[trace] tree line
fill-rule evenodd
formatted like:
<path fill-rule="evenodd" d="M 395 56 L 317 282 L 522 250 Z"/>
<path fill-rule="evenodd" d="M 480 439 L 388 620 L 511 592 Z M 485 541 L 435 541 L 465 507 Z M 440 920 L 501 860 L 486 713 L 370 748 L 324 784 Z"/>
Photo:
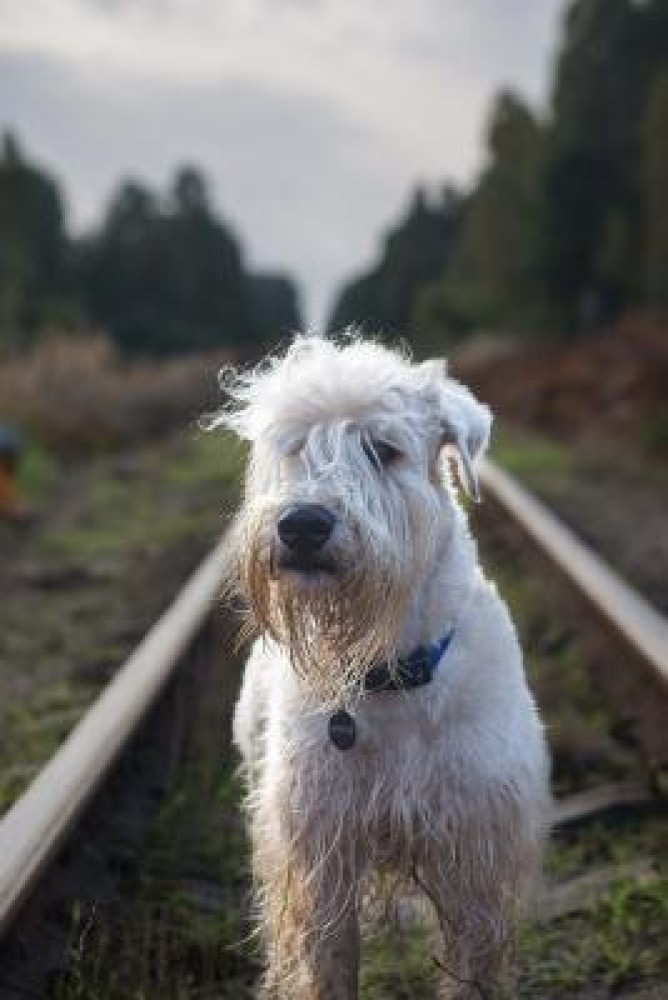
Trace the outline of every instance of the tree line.
<path fill-rule="evenodd" d="M 377 264 L 341 288 L 328 325 L 333 329 L 355 322 L 392 331 L 413 333 L 423 348 L 479 330 L 524 332 L 544 331 L 573 337 L 609 323 L 631 308 L 668 313 L 668 3 L 664 0 L 575 0 L 565 9 L 548 108 L 539 115 L 517 94 L 506 90 L 496 96 L 487 121 L 485 165 L 471 191 L 459 191 L 449 184 L 436 196 L 417 190 L 404 216 L 385 238 Z"/>
<path fill-rule="evenodd" d="M 282 273 L 253 273 L 245 264 L 239 241 L 229 225 L 215 214 L 203 174 L 191 165 L 178 169 L 163 196 L 137 181 L 126 180 L 115 190 L 99 227 L 76 239 L 67 232 L 62 193 L 55 180 L 25 156 L 14 135 L 5 134 L 0 149 L 0 353 L 28 347 L 49 329 L 104 329 L 124 353 L 163 355 L 227 348 L 239 354 L 255 354 L 284 331 L 301 328 L 299 294 L 293 279 Z"/>

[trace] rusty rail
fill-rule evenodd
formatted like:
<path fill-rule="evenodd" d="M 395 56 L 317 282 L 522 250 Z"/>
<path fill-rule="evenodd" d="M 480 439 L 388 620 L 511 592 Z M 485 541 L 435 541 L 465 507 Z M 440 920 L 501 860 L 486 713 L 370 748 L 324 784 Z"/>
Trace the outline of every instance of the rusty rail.
<path fill-rule="evenodd" d="M 0 935 L 5 930 L 67 836 L 84 808 L 100 785 L 176 668 L 186 650 L 196 636 L 220 591 L 225 561 L 225 543 L 223 538 L 187 582 L 173 603 L 159 619 L 55 754 L 0 822 Z"/>
<path fill-rule="evenodd" d="M 524 529 L 550 558 L 653 669 L 663 684 L 668 685 L 668 619 L 653 607 L 583 542 L 554 514 L 539 500 L 507 473 L 490 460 L 484 459 L 481 469 L 481 480 L 484 487 Z"/>
<path fill-rule="evenodd" d="M 63 842 L 177 666 L 184 653 L 197 634 L 214 603 L 224 575 L 226 542 L 222 538 L 105 690 L 19 800 L 0 822 L 0 934 L 3 933 Z M 663 683 L 668 685 L 668 621 L 630 587 L 534 496 L 489 460 L 485 460 L 480 473 L 483 485 L 573 582 L 655 670 Z"/>

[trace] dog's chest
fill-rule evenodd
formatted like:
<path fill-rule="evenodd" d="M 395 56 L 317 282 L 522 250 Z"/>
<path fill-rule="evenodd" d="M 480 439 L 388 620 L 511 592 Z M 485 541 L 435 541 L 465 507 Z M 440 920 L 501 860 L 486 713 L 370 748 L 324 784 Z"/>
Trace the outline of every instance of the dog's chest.
<path fill-rule="evenodd" d="M 414 693 L 394 693 L 371 696 L 349 714 L 354 737 L 346 749 L 341 749 L 331 738 L 330 715 L 322 714 L 310 720 L 298 753 L 292 760 L 293 767 L 318 776 L 321 802 L 330 802 L 337 811 L 346 802 L 356 815 L 376 809 L 380 812 L 396 810 L 398 801 L 401 809 L 409 809 L 412 802 L 423 804 L 428 788 L 443 778 L 443 760 L 446 753 L 443 732 L 426 708 L 426 699 Z"/>
<path fill-rule="evenodd" d="M 357 844 L 364 844 L 373 853 L 374 863 L 388 864 L 401 868 L 417 842 L 428 835 L 431 829 L 447 821 L 443 813 L 444 801 L 449 800 L 454 805 L 456 783 L 439 747 L 433 745 L 433 737 L 427 729 L 398 729 L 392 726 L 373 727 L 370 720 L 357 716 L 359 738 L 349 750 L 341 751 L 323 738 L 316 759 L 311 761 L 318 773 L 318 813 L 324 826 L 341 832 Z M 453 788 L 453 797 L 442 795 L 445 787 Z M 310 780 L 304 787 L 314 787 Z"/>
<path fill-rule="evenodd" d="M 332 761 L 340 763 L 344 772 L 372 769 L 377 775 L 397 766 L 397 761 L 425 757 L 444 734 L 438 722 L 436 704 L 437 694 L 433 689 L 431 701 L 424 690 L 419 692 L 390 692 L 370 695 L 354 708 L 334 710 L 328 713 L 319 712 L 300 721 L 302 753 L 310 757 L 323 755 L 331 766 Z"/>

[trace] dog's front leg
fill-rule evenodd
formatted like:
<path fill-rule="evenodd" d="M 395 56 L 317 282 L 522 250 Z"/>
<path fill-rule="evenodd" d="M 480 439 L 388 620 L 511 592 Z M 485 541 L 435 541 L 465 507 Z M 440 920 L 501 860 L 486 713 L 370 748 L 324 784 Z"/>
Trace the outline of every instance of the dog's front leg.
<path fill-rule="evenodd" d="M 496 915 L 495 937 L 487 940 L 482 947 L 476 936 L 479 929 L 470 927 L 470 914 L 464 915 L 453 898 L 458 889 L 452 884 L 444 892 L 438 891 L 430 895 L 436 908 L 441 940 L 440 956 L 437 960 L 443 974 L 439 996 L 446 1000 L 510 1000 L 514 995 L 509 977 L 509 954 L 511 943 L 511 930 L 499 911 Z"/>
<path fill-rule="evenodd" d="M 266 1000 L 356 1000 L 358 994 L 359 938 L 357 903 L 357 873 L 352 851 L 348 852 L 342 844 L 327 837 L 277 837 L 275 830 L 265 832 L 255 839 L 255 863 L 268 956 L 265 992 Z M 319 842 L 323 850 L 313 852 L 313 844 Z"/>
<path fill-rule="evenodd" d="M 440 930 L 441 946 L 438 962 L 443 972 L 442 993 L 444 1000 L 509 1000 L 514 997 L 512 961 L 515 925 L 522 891 L 522 877 L 518 864 L 520 860 L 512 849 L 504 851 L 504 845 L 488 843 L 472 834 L 469 838 L 463 836 L 459 843 L 426 852 L 419 867 L 414 873 L 416 881 L 434 905 Z M 475 844 L 487 846 L 484 852 L 477 850 Z M 493 868 L 488 867 L 487 858 L 494 860 Z M 529 866 L 531 859 L 528 850 L 525 858 Z"/>

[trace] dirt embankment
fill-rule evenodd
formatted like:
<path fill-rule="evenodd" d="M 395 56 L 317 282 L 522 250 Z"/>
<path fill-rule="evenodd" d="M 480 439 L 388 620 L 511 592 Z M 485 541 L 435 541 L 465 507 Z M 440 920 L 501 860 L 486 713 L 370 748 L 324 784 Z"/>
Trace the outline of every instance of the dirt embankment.
<path fill-rule="evenodd" d="M 506 351 L 502 354 L 464 358 L 456 365 L 456 374 L 471 386 L 496 411 L 495 438 L 491 454 L 548 502 L 576 531 L 661 609 L 668 611 L 668 328 L 646 320 L 628 320 L 610 333 L 569 345 Z"/>
<path fill-rule="evenodd" d="M 587 439 L 612 439 L 643 448 L 668 464 L 668 325 L 641 318 L 629 318 L 611 331 L 570 344 L 526 347 L 494 356 L 467 359 L 465 354 L 456 365 L 458 374 L 490 402 L 502 420 L 530 427 L 568 441 Z"/>

